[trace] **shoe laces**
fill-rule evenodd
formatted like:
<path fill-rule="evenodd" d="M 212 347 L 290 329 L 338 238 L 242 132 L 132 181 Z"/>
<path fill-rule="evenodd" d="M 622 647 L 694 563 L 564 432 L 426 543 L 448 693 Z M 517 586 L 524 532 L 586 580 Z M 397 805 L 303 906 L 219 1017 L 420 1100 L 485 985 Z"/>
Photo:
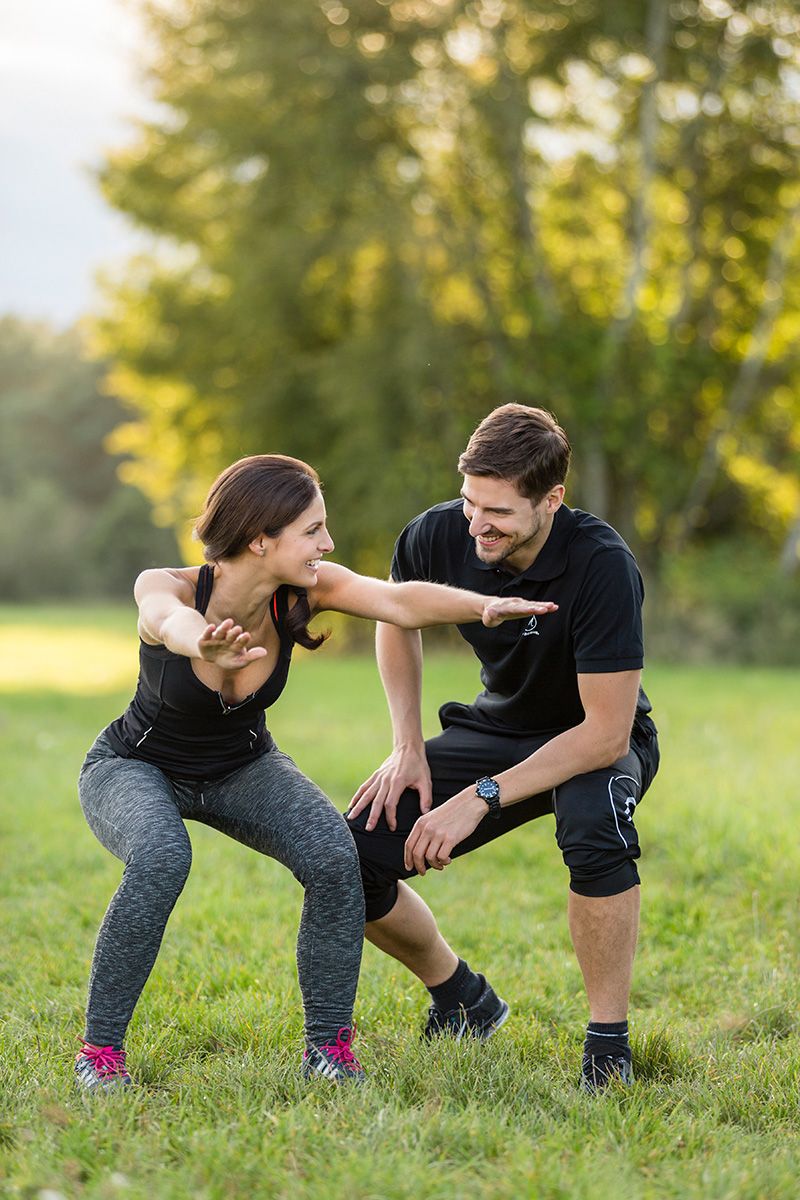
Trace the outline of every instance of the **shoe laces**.
<path fill-rule="evenodd" d="M 347 1027 L 340 1028 L 335 1042 L 326 1044 L 319 1048 L 331 1061 L 358 1070 L 362 1069 L 352 1050 L 352 1042 L 355 1035 L 355 1024 L 352 1030 Z"/>
<path fill-rule="evenodd" d="M 126 1075 L 125 1064 L 125 1050 L 117 1050 L 111 1045 L 100 1047 L 82 1040 L 82 1054 L 89 1060 L 99 1076 L 104 1078 L 109 1076 L 118 1075 L 122 1076 Z"/>

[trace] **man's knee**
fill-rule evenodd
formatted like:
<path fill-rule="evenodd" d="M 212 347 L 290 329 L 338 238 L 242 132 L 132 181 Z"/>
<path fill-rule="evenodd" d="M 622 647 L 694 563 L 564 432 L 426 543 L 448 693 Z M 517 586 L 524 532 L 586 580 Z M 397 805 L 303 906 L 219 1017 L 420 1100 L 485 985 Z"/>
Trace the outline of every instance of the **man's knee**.
<path fill-rule="evenodd" d="M 400 850 L 400 863 L 395 862 L 396 854 L 392 852 L 391 840 L 377 830 L 371 834 L 354 827 L 352 833 L 358 855 L 366 909 L 366 921 L 370 922 L 386 916 L 395 905 L 397 898 L 397 882 L 400 877 L 409 877 L 402 864 L 402 843 Z"/>
<path fill-rule="evenodd" d="M 556 789 L 554 807 L 556 815 L 556 839 L 569 872 L 571 890 L 580 895 L 595 897 L 616 895 L 640 883 L 635 861 L 640 855 L 638 834 L 632 818 L 641 794 L 641 783 L 637 775 L 614 769 L 594 772 L 574 779 Z"/>
<path fill-rule="evenodd" d="M 397 898 L 397 881 L 411 877 L 417 872 L 406 870 L 403 859 L 405 842 L 420 813 L 418 791 L 407 788 L 399 798 L 396 811 L 396 828 L 391 831 L 383 813 L 372 832 L 365 829 L 369 810 L 362 811 L 353 821 L 348 821 L 358 855 L 366 905 L 366 921 L 374 921 L 386 916 L 395 905 Z"/>
<path fill-rule="evenodd" d="M 395 906 L 398 896 L 398 882 L 381 878 L 369 879 L 362 869 L 362 879 L 365 903 L 365 919 L 367 923 L 382 919 L 389 914 Z"/>

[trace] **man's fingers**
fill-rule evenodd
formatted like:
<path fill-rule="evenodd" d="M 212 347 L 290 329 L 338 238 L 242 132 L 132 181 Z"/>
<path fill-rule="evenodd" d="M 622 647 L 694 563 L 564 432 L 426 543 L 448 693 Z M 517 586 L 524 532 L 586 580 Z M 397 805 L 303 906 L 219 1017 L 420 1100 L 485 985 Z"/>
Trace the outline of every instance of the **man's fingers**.
<path fill-rule="evenodd" d="M 376 826 L 382 813 L 386 817 L 387 823 L 392 831 L 396 828 L 396 824 L 393 813 L 386 809 L 382 797 L 378 796 L 371 802 L 370 813 L 366 823 L 366 827 L 367 831 L 372 831 Z"/>
<path fill-rule="evenodd" d="M 404 866 L 406 870 L 412 870 L 414 866 L 413 854 L 414 848 L 419 837 L 419 834 L 415 827 L 406 840 L 404 847 Z"/>
<path fill-rule="evenodd" d="M 446 856 L 444 852 L 444 842 L 439 840 L 438 835 L 432 835 L 424 852 L 425 859 L 429 866 L 441 871 L 444 867 L 444 859 Z"/>
<path fill-rule="evenodd" d="M 432 787 L 432 783 L 429 775 L 423 779 L 421 779 L 411 786 L 415 786 L 419 792 L 420 802 L 420 809 L 422 813 L 428 813 L 431 809 L 433 800 Z"/>
<path fill-rule="evenodd" d="M 359 786 L 351 799 L 348 811 L 352 810 L 354 805 L 358 804 L 361 800 L 372 787 L 377 773 L 375 771 L 369 778 Z"/>
<path fill-rule="evenodd" d="M 419 874 L 424 875 L 429 865 L 427 860 L 426 849 L 426 844 L 418 843 L 413 854 L 413 864 Z"/>
<path fill-rule="evenodd" d="M 384 775 L 376 781 L 376 789 L 373 795 L 370 814 L 366 826 L 367 831 L 374 829 L 382 812 L 386 813 L 390 829 L 394 830 L 395 826 L 394 817 L 394 812 L 386 812 L 390 797 L 390 787 Z"/>
<path fill-rule="evenodd" d="M 370 813 L 366 826 L 368 831 L 374 830 L 382 813 L 386 816 L 389 827 L 393 832 L 396 827 L 395 814 L 394 810 L 396 806 L 391 806 L 391 786 L 383 775 L 377 782 L 377 789 L 373 796 Z"/>
<path fill-rule="evenodd" d="M 415 869 L 419 875 L 424 875 L 428 867 L 427 852 L 430 847 L 432 834 L 418 822 L 407 839 L 404 851 L 404 862 L 407 870 Z"/>
<path fill-rule="evenodd" d="M 369 781 L 361 787 L 352 800 L 348 810 L 348 817 L 352 819 L 359 815 L 363 810 L 371 805 L 374 794 L 374 784 Z"/>

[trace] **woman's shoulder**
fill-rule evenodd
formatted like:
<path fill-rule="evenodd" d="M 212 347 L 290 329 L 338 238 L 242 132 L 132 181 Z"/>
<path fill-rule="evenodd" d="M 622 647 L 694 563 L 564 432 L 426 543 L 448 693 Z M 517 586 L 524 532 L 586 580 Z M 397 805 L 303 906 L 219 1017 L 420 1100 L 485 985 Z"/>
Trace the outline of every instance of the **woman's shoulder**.
<path fill-rule="evenodd" d="M 148 568 L 138 576 L 134 586 L 134 596 L 139 610 L 138 627 L 140 639 L 147 645 L 156 646 L 161 644 L 160 628 L 165 618 L 178 606 L 196 607 L 197 590 L 202 568 L 198 567 L 174 568 Z"/>
<path fill-rule="evenodd" d="M 161 593 L 170 593 L 177 596 L 183 602 L 193 604 L 202 567 L 193 566 L 189 567 L 167 567 L 149 568 L 140 573 L 135 582 L 134 594 L 138 602 L 146 596 Z"/>

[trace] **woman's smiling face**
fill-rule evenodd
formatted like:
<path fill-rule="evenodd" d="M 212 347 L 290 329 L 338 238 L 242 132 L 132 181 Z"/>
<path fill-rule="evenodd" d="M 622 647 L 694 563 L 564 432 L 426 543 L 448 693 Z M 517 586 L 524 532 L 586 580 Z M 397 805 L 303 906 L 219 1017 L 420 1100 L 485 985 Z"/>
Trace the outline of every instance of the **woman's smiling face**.
<path fill-rule="evenodd" d="M 317 571 L 323 556 L 335 548 L 327 529 L 325 504 L 321 493 L 317 492 L 316 497 L 304 511 L 275 537 L 263 536 L 267 554 L 267 564 L 272 573 L 286 583 L 305 588 L 313 586 L 317 579 Z"/>

